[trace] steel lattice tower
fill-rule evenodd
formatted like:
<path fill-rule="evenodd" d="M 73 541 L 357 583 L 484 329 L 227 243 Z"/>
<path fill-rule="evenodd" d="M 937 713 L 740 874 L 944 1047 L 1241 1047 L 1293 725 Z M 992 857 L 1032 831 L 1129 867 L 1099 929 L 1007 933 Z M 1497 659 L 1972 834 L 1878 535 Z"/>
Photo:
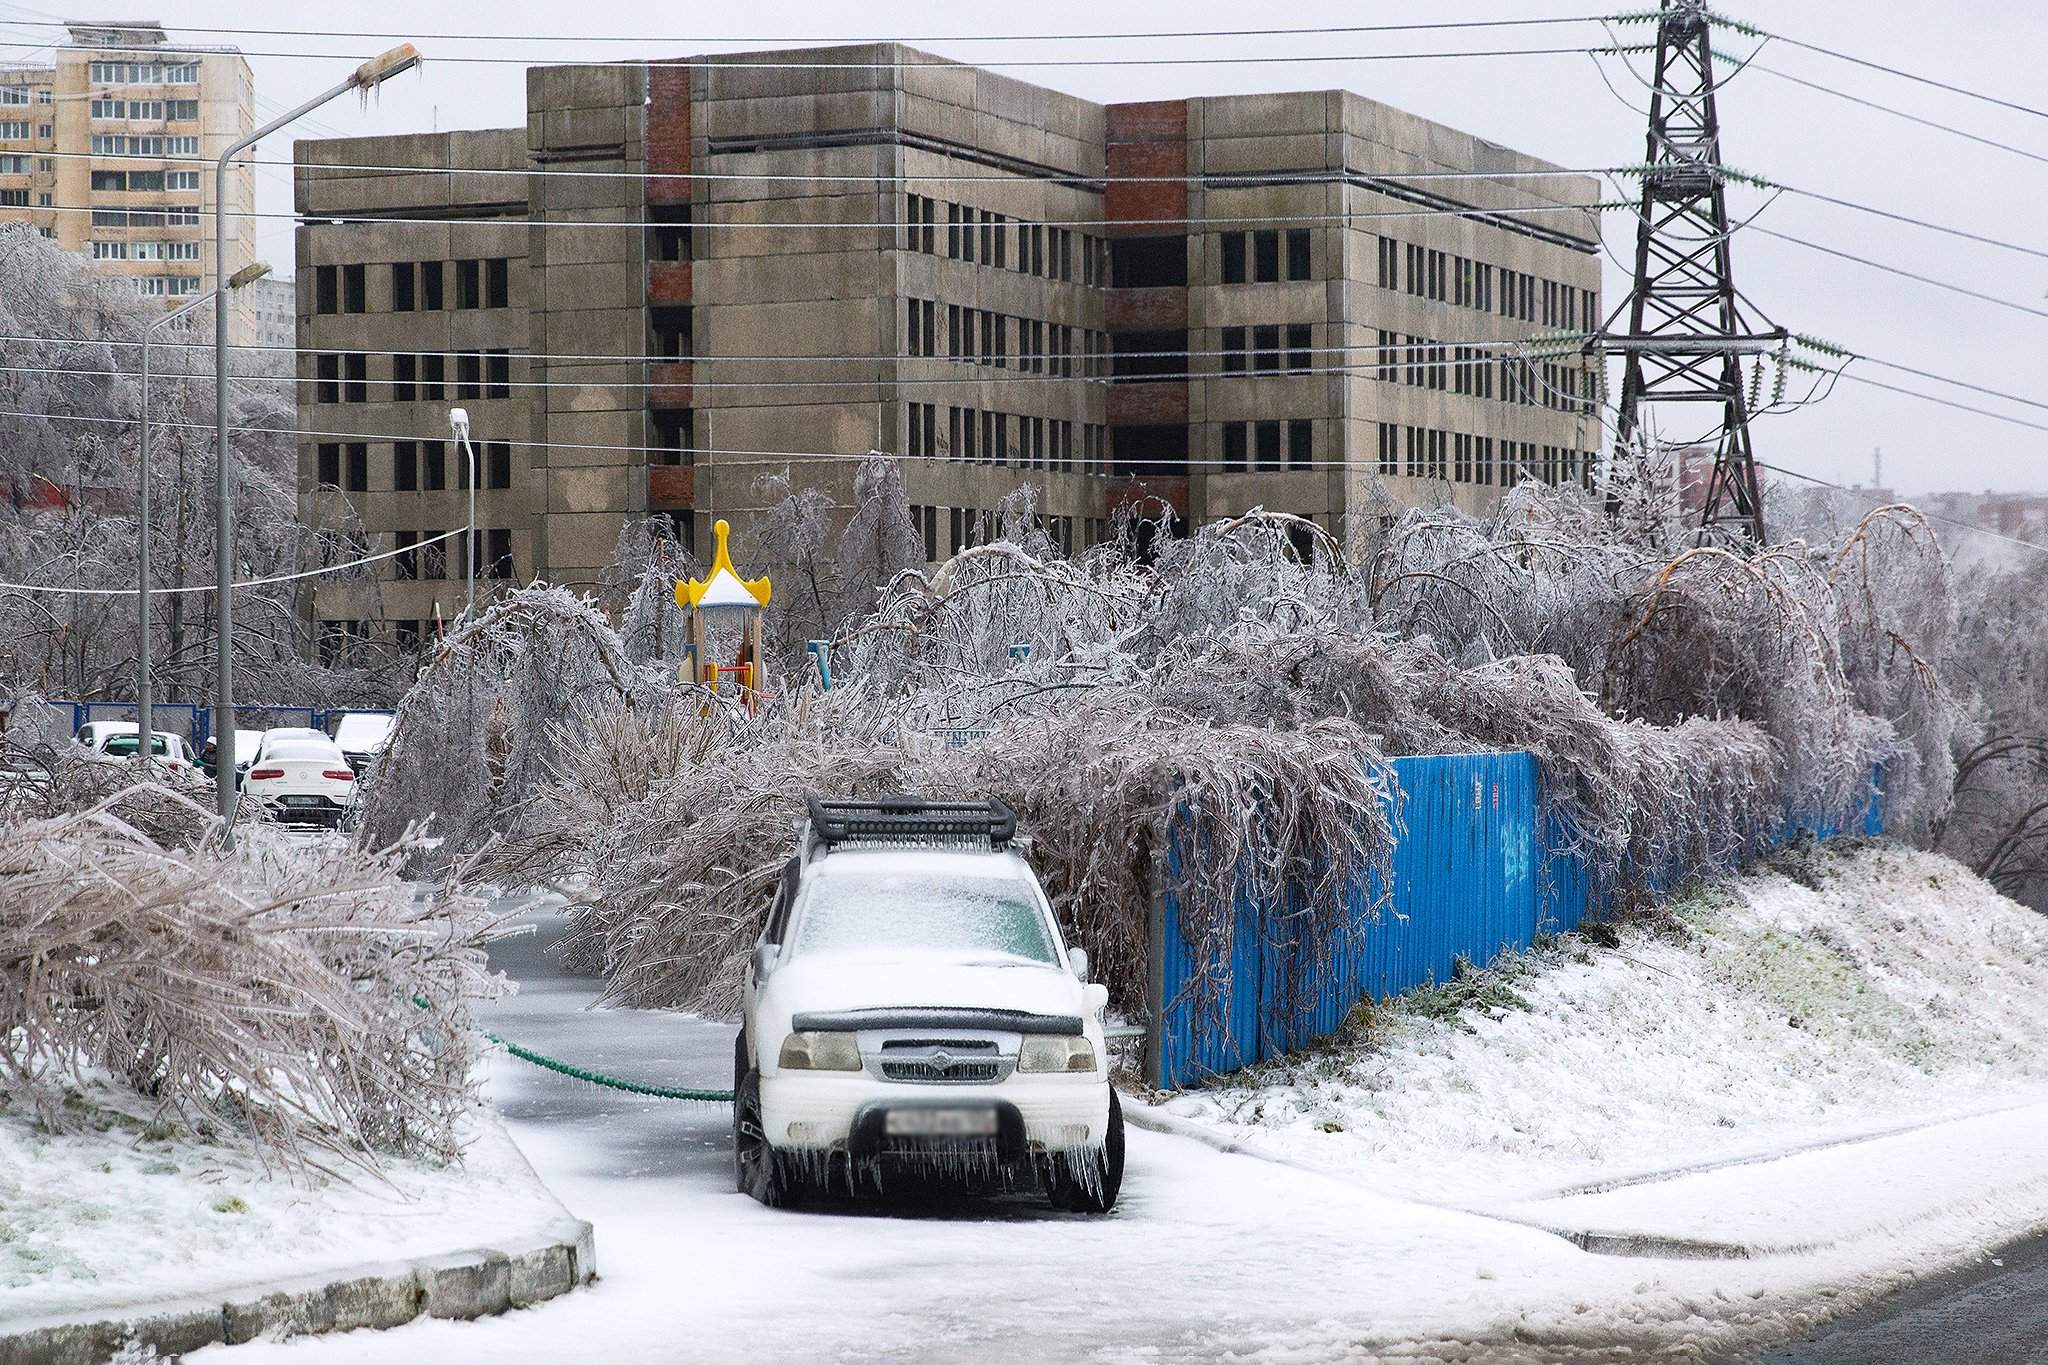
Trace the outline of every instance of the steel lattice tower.
<path fill-rule="evenodd" d="M 1777 348 L 1787 334 L 1780 328 L 1759 329 L 1749 320 L 1733 280 L 1716 105 L 1710 15 L 1703 0 L 1662 0 L 1631 294 L 1592 345 L 1623 355 L 1624 373 L 1616 432 L 1617 460 L 1639 436 L 1649 410 L 1669 403 L 1678 432 L 1714 442 L 1715 460 L 1701 515 L 1701 539 L 1737 532 L 1759 546 L 1765 543 L 1761 496 L 1753 458 L 1740 357 Z M 1721 407 L 1719 432 L 1710 432 L 1697 414 Z M 1629 320 L 1626 332 L 1613 327 L 1625 309 Z"/>

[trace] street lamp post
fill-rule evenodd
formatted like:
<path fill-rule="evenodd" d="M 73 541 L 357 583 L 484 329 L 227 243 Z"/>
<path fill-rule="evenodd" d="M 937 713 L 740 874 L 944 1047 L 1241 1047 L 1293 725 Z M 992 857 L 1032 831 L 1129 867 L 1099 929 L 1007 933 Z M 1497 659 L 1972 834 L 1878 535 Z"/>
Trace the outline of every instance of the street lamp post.
<path fill-rule="evenodd" d="M 137 666 L 138 753 L 146 758 L 153 753 L 153 721 L 151 667 L 151 451 L 152 420 L 150 416 L 151 366 L 151 344 L 156 333 L 212 300 L 219 290 L 210 290 L 144 327 L 141 351 L 141 419 L 138 484 L 138 627 Z M 268 264 L 259 261 L 239 271 L 227 281 L 227 289 L 238 289 L 270 273 Z"/>
<path fill-rule="evenodd" d="M 464 620 L 473 618 L 475 605 L 476 515 L 475 508 L 478 471 L 470 438 L 470 425 L 467 410 L 459 407 L 450 410 L 449 417 L 451 429 L 457 437 L 467 459 L 468 487 L 468 521 L 465 536 L 465 554 L 467 585 L 467 602 Z"/>
<path fill-rule="evenodd" d="M 215 354 L 217 467 L 216 500 L 217 647 L 215 713 L 217 810 L 224 823 L 223 838 L 230 837 L 236 795 L 232 674 L 232 586 L 234 570 L 233 469 L 229 441 L 227 342 L 229 324 L 226 290 L 222 290 L 215 293 Z M 347 79 L 227 147 L 217 160 L 215 180 L 215 279 L 226 279 L 227 237 L 226 182 L 231 159 L 266 136 L 341 95 L 353 91 L 366 92 L 420 63 L 420 53 L 408 42 L 360 65 Z"/>

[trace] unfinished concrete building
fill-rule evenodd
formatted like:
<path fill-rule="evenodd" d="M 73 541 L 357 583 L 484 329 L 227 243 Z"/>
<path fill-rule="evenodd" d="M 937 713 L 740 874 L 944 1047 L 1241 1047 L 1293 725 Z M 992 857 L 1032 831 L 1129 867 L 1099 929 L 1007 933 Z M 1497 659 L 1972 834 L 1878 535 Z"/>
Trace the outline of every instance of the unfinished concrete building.
<path fill-rule="evenodd" d="M 846 507 L 858 458 L 873 449 L 898 454 L 930 558 L 974 542 L 1005 495 L 1029 482 L 1049 532 L 1078 550 L 1132 502 L 1191 524 L 1259 506 L 1301 514 L 1341 535 L 1347 514 L 1396 501 L 1488 506 L 1514 478 L 1583 479 L 1600 442 L 1591 379 L 1573 344 L 1512 345 L 1598 326 L 1596 183 L 1341 90 L 1105 106 L 890 44 L 628 65 L 531 69 L 525 129 L 299 142 L 298 308 L 304 428 L 301 465 L 308 516 L 357 518 L 379 550 L 415 544 L 463 524 L 466 472 L 446 427 L 449 406 L 468 408 L 479 456 L 479 571 L 487 581 L 595 582 L 628 519 L 661 514 L 692 544 L 722 515 L 744 533 L 764 474 L 786 471 Z M 394 561 L 380 585 L 323 589 L 318 615 L 360 633 L 382 617 L 404 635 L 460 607 L 463 547 L 449 542 Z"/>

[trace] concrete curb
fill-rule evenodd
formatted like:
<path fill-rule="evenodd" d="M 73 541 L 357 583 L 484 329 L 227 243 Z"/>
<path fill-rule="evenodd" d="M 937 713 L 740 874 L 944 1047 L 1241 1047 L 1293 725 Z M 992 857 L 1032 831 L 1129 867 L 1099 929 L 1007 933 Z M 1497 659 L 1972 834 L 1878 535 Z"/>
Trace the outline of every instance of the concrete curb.
<path fill-rule="evenodd" d="M 243 1343 L 264 1335 L 288 1336 L 398 1326 L 419 1318 L 474 1319 L 554 1298 L 594 1278 L 594 1236 L 590 1223 L 565 1216 L 555 1220 L 524 1243 L 507 1248 L 482 1248 L 359 1267 L 321 1275 L 235 1290 L 216 1296 L 184 1298 L 46 1318 L 13 1325 L 0 1338 L 0 1365 L 101 1365 L 131 1340 L 154 1347 L 162 1356 L 175 1357 L 210 1345 Z"/>

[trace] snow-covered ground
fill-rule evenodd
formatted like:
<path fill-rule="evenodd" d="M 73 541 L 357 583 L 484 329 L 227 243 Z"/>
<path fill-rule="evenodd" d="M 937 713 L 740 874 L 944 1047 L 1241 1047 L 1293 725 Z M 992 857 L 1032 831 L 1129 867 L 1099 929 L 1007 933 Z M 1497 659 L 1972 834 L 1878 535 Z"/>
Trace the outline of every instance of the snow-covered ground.
<path fill-rule="evenodd" d="M 199 1294 L 475 1246 L 534 1232 L 562 1213 L 492 1114 L 479 1113 L 463 1168 L 402 1161 L 385 1162 L 381 1177 L 288 1179 L 242 1148 L 205 1142 L 153 1118 L 146 1102 L 98 1085 L 67 1103 L 68 1132 L 48 1132 L 19 1098 L 0 1097 L 0 1329 L 26 1321 Z"/>
<path fill-rule="evenodd" d="M 2048 919 L 2009 902 L 1949 859 L 1879 844 L 1783 855 L 1769 866 L 1678 902 L 1667 913 L 1621 926 L 1615 948 L 1572 938 L 1431 996 L 1397 1004 L 1344 1044 L 1254 1069 L 1167 1102 L 1164 1110 L 1260 1151 L 1385 1193 L 1452 1205 L 1493 1205 L 1690 1166 L 1778 1152 L 2048 1098 Z"/>
<path fill-rule="evenodd" d="M 1807 1166 L 1733 1165 L 1699 1175 L 1704 1190 L 1642 1184 L 1617 1191 L 1660 1215 L 1673 1203 L 1696 1221 L 1720 1208 L 1781 1206 L 1770 1245 L 1784 1243 L 1784 1221 L 1854 1212 L 1866 1220 L 1815 1251 L 1708 1260 L 1590 1254 L 1510 1199 L 1550 1193 L 1588 1173 L 1688 1165 L 2024 1097 L 1991 1061 L 2008 1051 L 2019 1084 L 2039 1074 L 2024 1016 L 2041 969 L 2043 935 L 1937 861 L 1881 849 L 1852 856 L 1818 896 L 1769 875 L 1745 880 L 1729 919 L 1713 945 L 1627 936 L 1621 948 L 1525 975 L 1516 986 L 1535 1008 L 1467 1032 L 1416 1025 L 1399 1048 L 1351 1063 L 1380 1070 L 1382 1110 L 1408 1092 L 1416 1111 L 1404 1124 L 1342 1101 L 1331 1068 L 1283 1080 L 1268 1113 L 1321 1104 L 1270 1129 L 1250 1117 L 1219 1130 L 1215 1096 L 1179 1100 L 1207 1124 L 1206 1138 L 1270 1147 L 1281 1161 L 1227 1153 L 1189 1138 L 1134 1130 L 1123 1200 L 1106 1219 L 1051 1213 L 1037 1199 L 937 1200 L 772 1212 L 733 1192 L 726 1111 L 601 1091 L 498 1057 L 488 1083 L 515 1139 L 572 1210 L 596 1223 L 600 1280 L 590 1289 L 502 1318 L 202 1352 L 204 1365 L 399 1365 L 421 1360 L 669 1362 L 1244 1361 L 1634 1362 L 1649 1358 L 1730 1360 L 2012 1236 L 2048 1227 L 2048 1105 L 1813 1153 Z M 663 1012 L 588 1009 L 597 985 L 565 975 L 525 940 L 502 962 L 523 990 L 493 1007 L 495 1029 L 545 1051 L 651 1081 L 718 1085 L 730 1064 L 730 1028 Z M 1912 1003 L 1898 1011 L 1934 1038 L 1899 1057 L 1855 983 L 1758 964 L 1694 971 L 1770 931 L 1796 944 L 1836 935 L 1829 952 Z M 1945 1161 L 1955 1181 L 1912 1218 L 1885 1219 L 1884 1210 Z M 1488 1045 L 1536 1028 L 1499 1062 Z M 1587 1215 L 1627 1222 L 1643 1210 L 1595 1207 Z M 1515 1120 L 1487 1123 L 1488 1104 L 1509 1106 Z M 1369 1159 L 1405 1142 L 1424 1144 L 1393 1159 Z M 1589 1018 L 1604 1001 L 1624 1022 Z M 1325 1133 L 1339 1113 L 1358 1123 Z"/>

